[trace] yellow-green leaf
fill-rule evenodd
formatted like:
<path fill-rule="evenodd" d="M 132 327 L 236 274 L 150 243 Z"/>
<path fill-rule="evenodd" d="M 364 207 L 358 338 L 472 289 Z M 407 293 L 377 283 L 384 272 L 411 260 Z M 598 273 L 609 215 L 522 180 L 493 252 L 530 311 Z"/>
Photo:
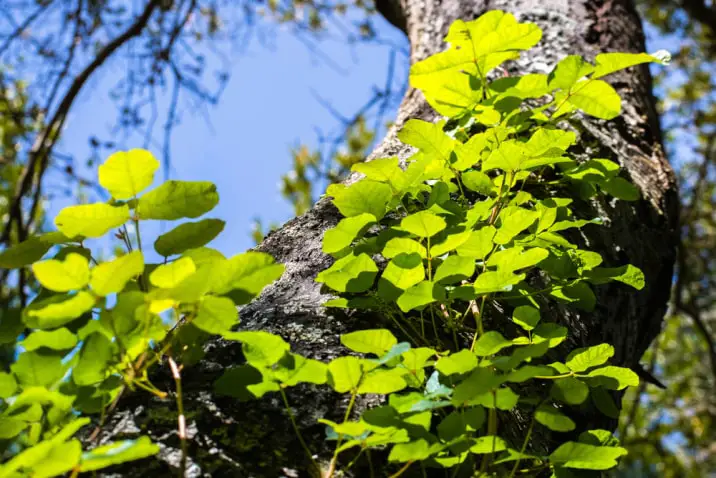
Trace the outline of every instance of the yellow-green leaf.
<path fill-rule="evenodd" d="M 196 268 L 192 259 L 187 257 L 183 257 L 170 263 L 161 265 L 154 269 L 149 276 L 149 280 L 154 286 L 162 288 L 171 288 L 176 286 L 189 276 L 196 272 Z"/>
<path fill-rule="evenodd" d="M 137 209 L 137 215 L 141 219 L 173 220 L 183 218 L 196 218 L 213 209 L 219 201 L 219 196 L 213 183 L 205 181 L 178 181 L 170 180 L 139 198 Z"/>
<path fill-rule="evenodd" d="M 81 289 L 89 283 L 89 266 L 88 261 L 84 256 L 74 253 L 69 253 L 63 261 L 53 259 L 35 263 L 32 267 L 34 273 L 37 279 L 42 285 L 48 289 L 59 292 L 64 292 Z"/>
<path fill-rule="evenodd" d="M 98 168 L 99 184 L 109 191 L 113 198 L 123 200 L 132 198 L 152 184 L 154 174 L 159 167 L 159 162 L 149 151 L 141 149 L 133 149 L 128 151 L 121 151 L 113 154 Z"/>
<path fill-rule="evenodd" d="M 62 233 L 69 237 L 82 236 L 94 238 L 102 236 L 112 229 L 122 226 L 130 217 L 129 207 L 125 204 L 117 206 L 113 206 L 105 203 L 92 204 L 72 206 L 62 209 L 55 219 L 55 224 Z"/>
<path fill-rule="evenodd" d="M 141 251 L 134 251 L 110 261 L 100 264 L 91 271 L 90 285 L 94 293 L 100 296 L 104 296 L 122 291 L 129 280 L 143 273 L 144 269 L 144 263 L 143 256 Z"/>

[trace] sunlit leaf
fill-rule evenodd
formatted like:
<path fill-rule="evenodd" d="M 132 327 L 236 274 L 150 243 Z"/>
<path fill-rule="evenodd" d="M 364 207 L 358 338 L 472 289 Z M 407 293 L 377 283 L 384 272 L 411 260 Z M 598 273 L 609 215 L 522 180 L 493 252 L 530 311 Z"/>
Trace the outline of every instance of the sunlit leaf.
<path fill-rule="evenodd" d="M 183 218 L 195 218 L 201 216 L 215 207 L 219 200 L 219 196 L 213 183 L 205 181 L 180 181 L 170 180 L 157 187 L 139 198 L 136 211 L 139 219 L 173 220 Z"/>
<path fill-rule="evenodd" d="M 123 200 L 132 198 L 152 184 L 155 171 L 159 168 L 159 161 L 148 151 L 141 149 L 134 149 L 127 151 L 122 151 L 112 154 L 98 169 L 99 181 L 100 185 L 109 191 L 113 198 Z"/>

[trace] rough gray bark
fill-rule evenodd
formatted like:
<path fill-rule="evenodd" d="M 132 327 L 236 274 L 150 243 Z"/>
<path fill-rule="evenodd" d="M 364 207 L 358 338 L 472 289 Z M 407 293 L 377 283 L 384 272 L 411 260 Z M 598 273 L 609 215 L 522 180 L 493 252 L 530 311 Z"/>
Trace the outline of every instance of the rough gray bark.
<path fill-rule="evenodd" d="M 617 365 L 634 366 L 659 330 L 669 294 L 677 237 L 677 200 L 675 180 L 662 150 L 660 131 L 651 91 L 651 80 L 647 68 L 636 68 L 609 78 L 623 97 L 624 115 L 612 122 L 584 119 L 582 140 L 586 155 L 616 159 L 642 191 L 643 199 L 634 203 L 615 201 L 583 205 L 586 215 L 597 213 L 607 220 L 607 226 L 587 228 L 581 240 L 604 256 L 606 265 L 634 264 L 644 271 L 648 285 L 640 292 L 618 284 L 597 287 L 598 307 L 593 313 L 577 313 L 554 307 L 554 320 L 567 324 L 571 334 L 566 349 L 605 342 L 615 345 Z M 510 67 L 515 73 L 548 72 L 559 59 L 569 54 L 580 54 L 590 59 L 602 51 L 645 51 L 640 21 L 629 0 L 481 0 L 378 0 L 379 11 L 406 33 L 412 46 L 411 61 L 418 61 L 445 48 L 442 39 L 453 19 L 472 20 L 491 8 L 512 12 L 522 21 L 533 21 L 542 27 L 545 33 L 538 47 L 524 54 L 520 61 Z M 213 396 L 211 385 L 224 368 L 241 363 L 240 345 L 216 339 L 208 345 L 206 360 L 183 373 L 190 437 L 189 476 L 308 476 L 306 458 L 293 433 L 278 396 L 248 403 Z M 266 238 L 259 248 L 286 265 L 284 277 L 265 291 L 259 299 L 241 310 L 242 328 L 270 330 L 290 341 L 295 351 L 325 361 L 343 353 L 338 337 L 341 333 L 363 327 L 377 327 L 379 318 L 370 318 L 324 310 L 320 305 L 325 299 L 314 279 L 318 272 L 330 265 L 331 259 L 321 252 L 322 233 L 340 219 L 336 209 L 325 199 L 304 215 L 292 220 Z M 102 440 L 133 437 L 146 432 L 163 447 L 159 457 L 116 470 L 123 476 L 175 476 L 180 452 L 176 433 L 174 403 L 138 394 L 124 398 L 104 429 Z M 324 464 L 331 455 L 323 440 L 323 426 L 315 424 L 318 417 L 339 417 L 345 404 L 337 394 L 300 387 L 288 394 L 309 444 Z M 399 111 L 396 125 L 368 159 L 409 153 L 394 134 L 408 118 L 436 119 L 419 92 L 408 91 Z M 502 418 L 501 425 L 509 436 L 520 436 L 525 425 L 519 412 Z M 598 413 L 586 410 L 580 421 L 594 427 L 613 428 L 615 423 Z M 174 389 L 167 371 L 160 371 L 156 383 Z M 548 433 L 536 434 L 535 447 L 544 448 L 550 440 Z"/>

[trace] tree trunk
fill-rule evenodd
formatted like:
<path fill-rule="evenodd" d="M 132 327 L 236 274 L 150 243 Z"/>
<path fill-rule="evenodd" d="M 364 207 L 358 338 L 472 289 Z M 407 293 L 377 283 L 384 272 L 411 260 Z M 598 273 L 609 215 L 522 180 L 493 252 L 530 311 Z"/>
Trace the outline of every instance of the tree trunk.
<path fill-rule="evenodd" d="M 587 156 L 612 158 L 620 163 L 643 193 L 639 202 L 606 201 L 584 205 L 586 214 L 597 214 L 606 220 L 606 226 L 586 228 L 580 240 L 603 255 L 606 265 L 615 266 L 631 263 L 643 269 L 647 284 L 640 293 L 617 283 L 596 287 L 598 306 L 592 314 L 554 308 L 554 320 L 568 325 L 571 337 L 563 350 L 605 342 L 615 345 L 615 364 L 634 367 L 658 331 L 669 296 L 677 237 L 677 191 L 671 168 L 664 159 L 659 124 L 651 92 L 651 79 L 647 67 L 636 67 L 609 78 L 623 97 L 623 116 L 611 122 L 583 119 L 582 145 Z M 510 67 L 510 73 L 547 73 L 564 55 L 579 54 L 590 60 L 601 51 L 644 52 L 644 40 L 639 18 L 629 0 L 464 0 L 377 0 L 379 10 L 388 20 L 406 33 L 411 43 L 411 63 L 445 49 L 442 39 L 455 19 L 472 20 L 491 8 L 514 13 L 520 21 L 534 21 L 545 31 L 541 42 Z M 272 393 L 257 401 L 242 402 L 213 395 L 212 384 L 225 368 L 242 363 L 240 344 L 217 339 L 207 344 L 205 360 L 183 372 L 184 398 L 190 439 L 188 476 L 307 476 L 307 459 L 291 427 L 280 397 Z M 307 214 L 292 220 L 266 238 L 259 248 L 286 265 L 285 275 L 254 302 L 241 310 L 242 328 L 265 330 L 282 335 L 298 353 L 325 361 L 345 353 L 339 343 L 339 335 L 352 330 L 381 326 L 380 319 L 323 309 L 320 305 L 326 298 L 313 278 L 332 262 L 321 250 L 322 233 L 340 220 L 337 210 L 324 198 Z M 118 439 L 148 434 L 163 447 L 158 459 L 149 459 L 116 470 L 123 476 L 175 476 L 180 455 L 174 402 L 139 393 L 124 397 L 106 425 L 101 439 Z M 308 444 L 324 465 L 329 460 L 333 442 L 324 442 L 324 426 L 315 422 L 320 416 L 340 420 L 345 405 L 344 398 L 321 387 L 298 387 L 289 391 L 289 400 Z M 407 118 L 437 119 L 419 91 L 409 90 L 402 102 L 395 125 L 367 160 L 396 154 L 404 159 L 410 151 L 396 139 L 396 133 Z M 525 424 L 518 412 L 501 418 L 500 430 L 507 438 L 523 436 Z M 597 412 L 585 411 L 580 423 L 595 428 L 614 429 L 615 422 Z M 163 368 L 155 380 L 158 385 L 174 389 L 170 374 Z M 532 445 L 539 450 L 548 447 L 550 436 L 537 433 Z"/>

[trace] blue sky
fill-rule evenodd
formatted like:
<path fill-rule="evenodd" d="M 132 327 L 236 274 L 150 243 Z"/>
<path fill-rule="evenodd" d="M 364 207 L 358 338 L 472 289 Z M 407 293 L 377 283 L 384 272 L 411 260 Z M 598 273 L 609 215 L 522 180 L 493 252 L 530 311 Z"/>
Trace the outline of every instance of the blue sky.
<path fill-rule="evenodd" d="M 335 130 L 340 124 L 316 98 L 316 94 L 330 102 L 334 109 L 347 116 L 354 114 L 370 97 L 374 85 L 382 86 L 386 78 L 390 47 L 376 44 L 359 44 L 352 46 L 336 41 L 320 42 L 320 49 L 335 62 L 339 69 L 317 59 L 308 48 L 286 28 L 276 28 L 272 49 L 255 42 L 246 51 L 232 57 L 231 79 L 217 106 L 208 106 L 208 116 L 184 107 L 171 142 L 172 163 L 169 173 L 171 179 L 212 181 L 218 186 L 220 205 L 206 217 L 223 218 L 227 223 L 223 233 L 210 245 L 231 256 L 253 246 L 250 232 L 254 217 L 260 217 L 265 223 L 286 221 L 292 217 L 292 206 L 279 195 L 279 178 L 291 168 L 290 148 L 301 143 L 316 145 L 318 140 L 317 127 L 325 133 Z M 122 63 L 110 66 L 88 85 L 70 114 L 59 150 L 74 155 L 80 164 L 92 154 L 87 139 L 93 135 L 107 139 L 116 121 L 116 105 L 108 98 L 108 92 L 122 72 Z M 407 48 L 407 42 L 401 33 L 384 21 L 378 18 L 375 23 L 379 35 Z M 76 198 L 57 195 L 48 203 L 51 218 L 63 207 L 75 203 Z M 143 147 L 144 139 L 140 134 L 125 139 L 114 137 L 120 149 Z M 151 225 L 141 231 L 146 243 L 159 232 L 169 230 L 173 225 L 163 223 L 156 231 Z M 82 176 L 96 178 L 96 168 L 90 170 L 79 168 Z M 161 149 L 150 145 L 150 150 L 161 160 Z M 54 184 L 65 180 L 61 173 L 55 173 Z M 159 171 L 157 183 L 163 179 L 165 171 Z M 155 139 L 162 140 L 162 132 L 159 128 Z M 386 118 L 394 118 L 394 111 L 389 111 Z"/>

